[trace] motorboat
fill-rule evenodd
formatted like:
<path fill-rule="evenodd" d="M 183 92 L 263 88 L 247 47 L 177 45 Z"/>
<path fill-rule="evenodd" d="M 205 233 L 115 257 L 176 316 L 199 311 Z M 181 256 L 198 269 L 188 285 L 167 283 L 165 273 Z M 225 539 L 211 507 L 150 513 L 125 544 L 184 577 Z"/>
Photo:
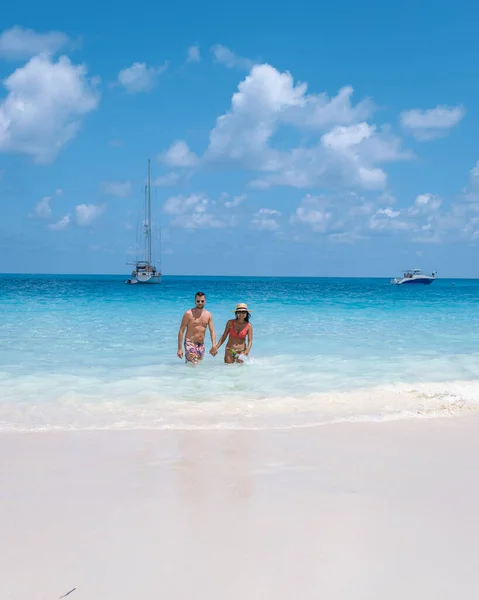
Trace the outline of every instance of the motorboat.
<path fill-rule="evenodd" d="M 412 284 L 424 284 L 429 285 L 435 280 L 435 276 L 437 272 L 433 272 L 429 275 L 424 274 L 421 269 L 411 269 L 405 271 L 403 276 L 394 278 L 390 282 L 397 285 Z"/>

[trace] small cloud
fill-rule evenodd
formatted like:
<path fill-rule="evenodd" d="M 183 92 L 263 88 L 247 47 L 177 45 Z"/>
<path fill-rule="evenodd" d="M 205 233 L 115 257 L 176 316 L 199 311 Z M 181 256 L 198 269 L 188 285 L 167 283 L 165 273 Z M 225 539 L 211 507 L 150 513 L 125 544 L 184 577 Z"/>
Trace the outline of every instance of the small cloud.
<path fill-rule="evenodd" d="M 162 66 L 156 67 L 149 67 L 144 63 L 135 62 L 133 65 L 120 71 L 118 75 L 118 83 L 123 86 L 128 93 L 138 93 L 151 91 L 155 85 L 160 74 L 164 72 L 168 66 L 167 60 Z"/>
<path fill-rule="evenodd" d="M 70 38 L 66 34 L 56 31 L 52 31 L 44 33 L 38 33 L 31 29 L 27 29 L 19 26 L 15 26 L 0 33 L 0 57 L 13 60 L 26 60 L 35 55 L 42 54 L 54 54 L 70 42 Z"/>
<path fill-rule="evenodd" d="M 325 231 L 332 216 L 332 213 L 324 210 L 324 209 L 301 206 L 297 208 L 294 218 L 297 222 L 309 225 L 316 231 Z"/>
<path fill-rule="evenodd" d="M 470 173 L 470 177 L 473 184 L 479 184 L 479 161 L 477 161 L 476 165 L 471 169 Z"/>
<path fill-rule="evenodd" d="M 104 182 L 101 184 L 101 188 L 104 194 L 119 197 L 126 197 L 130 195 L 132 190 L 132 185 L 130 181 L 126 181 L 124 182 Z"/>
<path fill-rule="evenodd" d="M 52 196 L 45 196 L 37 203 L 30 217 L 38 219 L 50 219 L 52 216 L 52 211 L 50 203 L 53 198 Z M 54 196 L 61 196 L 64 192 L 60 189 L 56 189 Z"/>
<path fill-rule="evenodd" d="M 233 208 L 238 206 L 244 202 L 246 200 L 247 196 L 244 194 L 236 196 L 231 200 L 229 200 L 225 201 L 224 206 L 227 208 Z"/>
<path fill-rule="evenodd" d="M 50 204 L 52 197 L 50 196 L 46 196 L 39 201 L 36 205 L 33 212 L 33 217 L 39 219 L 50 219 L 52 216 L 52 210 Z"/>
<path fill-rule="evenodd" d="M 214 58 L 216 62 L 224 65 L 229 68 L 233 68 L 236 67 L 242 69 L 248 70 L 252 68 L 254 64 L 252 60 L 245 58 L 239 57 L 232 51 L 228 48 L 220 44 L 216 44 L 211 48 Z"/>
<path fill-rule="evenodd" d="M 443 137 L 448 133 L 450 129 L 459 123 L 465 115 L 466 111 L 464 107 L 460 105 L 453 107 L 442 105 L 427 110 L 415 109 L 404 111 L 400 114 L 400 119 L 402 126 L 412 134 L 417 140 L 422 141 Z"/>
<path fill-rule="evenodd" d="M 263 231 L 275 231 L 279 229 L 279 224 L 276 219 L 277 217 L 281 216 L 281 213 L 275 209 L 261 208 L 255 214 L 251 222 L 251 227 L 258 230 Z"/>
<path fill-rule="evenodd" d="M 311 227 L 312 230 L 319 233 L 324 233 L 330 229 L 333 216 L 332 212 L 328 210 L 330 202 L 328 198 L 321 196 L 314 196 L 307 194 L 300 203 L 291 219 L 291 222 Z"/>
<path fill-rule="evenodd" d="M 187 197 L 180 195 L 168 198 L 164 204 L 163 209 L 165 213 L 172 215 L 184 214 L 192 210 L 195 212 L 205 212 L 206 208 L 210 201 L 201 194 L 191 194 Z"/>
<path fill-rule="evenodd" d="M 383 209 L 378 209 L 376 212 L 377 215 L 383 215 L 387 217 L 392 219 L 396 218 L 400 215 L 400 211 L 395 211 L 390 207 Z"/>
<path fill-rule="evenodd" d="M 193 45 L 188 48 L 188 51 L 187 62 L 200 62 L 201 59 L 200 55 L 199 46 L 197 45 Z"/>
<path fill-rule="evenodd" d="M 206 229 L 223 228 L 227 227 L 227 224 L 213 215 L 209 213 L 192 213 L 187 220 L 182 221 L 182 226 L 186 229 Z"/>
<path fill-rule="evenodd" d="M 60 219 L 56 222 L 48 225 L 49 229 L 53 231 L 58 231 L 63 230 L 68 227 L 68 226 L 70 222 L 70 215 L 66 215 Z"/>
<path fill-rule="evenodd" d="M 122 141 L 117 139 L 114 139 L 109 141 L 109 145 L 112 147 L 119 147 L 123 146 L 123 142 Z"/>
<path fill-rule="evenodd" d="M 442 204 L 442 200 L 437 196 L 430 193 L 424 193 L 426 194 L 421 194 L 416 197 L 414 205 L 407 210 L 410 215 L 429 214 L 434 213 L 440 208 Z"/>
<path fill-rule="evenodd" d="M 395 211 L 390 207 L 383 209 L 378 209 L 374 215 L 370 219 L 368 225 L 371 230 L 382 231 L 386 230 L 401 231 L 409 230 L 414 228 L 414 225 L 403 220 L 397 219 L 400 215 L 400 211 Z"/>
<path fill-rule="evenodd" d="M 196 165 L 198 161 L 198 157 L 190 150 L 186 142 L 182 140 L 176 140 L 164 154 L 165 155 L 160 156 L 160 160 L 166 164 L 175 167 L 191 167 Z"/>
<path fill-rule="evenodd" d="M 222 228 L 228 226 L 225 222 L 207 211 L 215 204 L 202 194 L 191 194 L 188 196 L 179 195 L 168 198 L 163 207 L 164 212 L 175 217 L 171 224 L 186 229 Z"/>
<path fill-rule="evenodd" d="M 76 206 L 76 221 L 79 226 L 85 226 L 89 225 L 101 215 L 104 211 L 104 206 L 101 206 L 93 204 L 82 204 Z"/>

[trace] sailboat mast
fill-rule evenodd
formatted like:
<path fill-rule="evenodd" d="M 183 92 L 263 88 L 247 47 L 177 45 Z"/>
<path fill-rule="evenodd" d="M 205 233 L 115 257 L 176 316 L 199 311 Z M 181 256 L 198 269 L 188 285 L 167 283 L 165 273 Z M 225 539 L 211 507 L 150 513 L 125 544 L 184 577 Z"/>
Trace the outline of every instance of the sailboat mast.
<path fill-rule="evenodd" d="M 148 159 L 148 172 L 147 195 L 147 237 L 148 235 L 147 244 L 148 244 L 147 249 L 147 255 L 146 259 L 149 265 L 151 263 L 151 205 L 150 182 L 150 159 Z"/>

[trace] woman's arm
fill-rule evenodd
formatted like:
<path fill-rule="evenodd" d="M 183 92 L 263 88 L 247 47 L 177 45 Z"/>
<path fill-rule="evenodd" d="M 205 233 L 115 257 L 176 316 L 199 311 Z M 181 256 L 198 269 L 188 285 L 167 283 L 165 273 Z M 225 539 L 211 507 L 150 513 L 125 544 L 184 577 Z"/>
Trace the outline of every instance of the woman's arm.
<path fill-rule="evenodd" d="M 248 355 L 251 349 L 253 341 L 253 327 L 251 323 L 250 326 L 248 329 L 247 335 L 248 337 L 248 342 L 247 347 L 245 351 L 245 354 Z"/>
<path fill-rule="evenodd" d="M 225 329 L 219 341 L 216 346 L 216 349 L 219 349 L 225 341 L 227 339 L 231 321 L 229 320 L 226 324 Z"/>

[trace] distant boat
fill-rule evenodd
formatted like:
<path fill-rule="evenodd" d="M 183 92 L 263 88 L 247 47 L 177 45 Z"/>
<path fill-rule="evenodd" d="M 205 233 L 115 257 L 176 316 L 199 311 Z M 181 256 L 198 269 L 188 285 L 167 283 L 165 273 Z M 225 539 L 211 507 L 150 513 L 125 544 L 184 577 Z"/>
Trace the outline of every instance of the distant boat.
<path fill-rule="evenodd" d="M 410 284 L 423 284 L 428 285 L 432 283 L 435 279 L 436 272 L 434 272 L 430 275 L 425 275 L 421 269 L 412 269 L 405 271 L 403 277 L 399 277 L 395 278 L 390 281 L 393 284 L 399 285 Z"/>
<path fill-rule="evenodd" d="M 144 246 L 144 260 L 138 260 L 134 263 L 127 263 L 135 265 L 131 275 L 133 279 L 128 279 L 125 283 L 129 284 L 142 283 L 161 283 L 161 270 L 154 265 L 152 261 L 152 230 L 151 207 L 151 195 L 150 172 L 150 160 L 148 160 L 148 173 L 147 184 L 145 190 L 145 198 L 143 236 Z"/>

